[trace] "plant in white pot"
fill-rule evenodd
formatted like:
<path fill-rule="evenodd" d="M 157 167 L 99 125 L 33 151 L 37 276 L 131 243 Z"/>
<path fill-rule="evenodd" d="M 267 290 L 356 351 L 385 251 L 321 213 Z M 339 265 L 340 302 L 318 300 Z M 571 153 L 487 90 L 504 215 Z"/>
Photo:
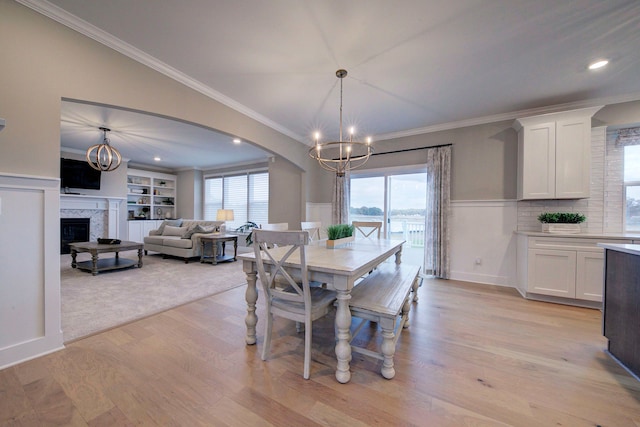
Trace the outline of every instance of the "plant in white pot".
<path fill-rule="evenodd" d="M 331 225 L 327 227 L 327 238 L 326 244 L 327 248 L 335 248 L 351 242 L 355 239 L 354 235 L 354 231 L 355 227 L 353 225 L 345 224 L 339 224 L 335 225 Z"/>
<path fill-rule="evenodd" d="M 538 219 L 542 224 L 542 231 L 544 232 L 560 234 L 571 234 L 580 233 L 581 229 L 580 224 L 586 220 L 585 216 L 579 213 L 550 212 L 546 212 L 539 215 Z"/>

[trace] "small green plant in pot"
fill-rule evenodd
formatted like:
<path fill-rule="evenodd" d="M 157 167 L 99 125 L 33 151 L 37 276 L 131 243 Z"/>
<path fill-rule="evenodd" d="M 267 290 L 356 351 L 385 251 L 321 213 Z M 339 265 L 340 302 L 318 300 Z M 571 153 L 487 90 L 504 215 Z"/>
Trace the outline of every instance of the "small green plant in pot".
<path fill-rule="evenodd" d="M 587 219 L 584 215 L 579 213 L 551 212 L 546 212 L 539 215 L 538 219 L 542 224 L 542 231 L 545 232 L 561 234 L 565 233 L 570 234 L 579 233 L 581 230 L 579 225 Z"/>
<path fill-rule="evenodd" d="M 355 229 L 353 225 L 345 224 L 338 224 L 336 225 L 331 225 L 327 227 L 327 232 L 328 240 L 337 240 L 342 238 L 349 237 L 353 236 L 354 230 Z"/>
<path fill-rule="evenodd" d="M 339 224 L 335 225 L 330 225 L 327 229 L 327 236 L 328 238 L 326 244 L 327 248 L 335 248 L 353 241 L 354 237 L 354 232 L 355 228 L 353 225 L 345 224 Z"/>

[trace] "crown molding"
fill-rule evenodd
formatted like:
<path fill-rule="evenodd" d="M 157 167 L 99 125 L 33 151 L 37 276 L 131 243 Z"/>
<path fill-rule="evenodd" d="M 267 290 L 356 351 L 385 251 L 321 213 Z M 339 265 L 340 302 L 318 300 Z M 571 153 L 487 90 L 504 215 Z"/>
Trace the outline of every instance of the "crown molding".
<path fill-rule="evenodd" d="M 17 2 L 74 30 L 134 60 L 143 64 L 204 95 L 289 137 L 299 142 L 304 143 L 303 137 L 226 96 L 218 92 L 206 85 L 146 53 L 104 31 L 57 6 L 45 0 L 16 0 Z"/>
<path fill-rule="evenodd" d="M 606 97 L 573 102 L 510 112 L 487 116 L 440 124 L 380 135 L 376 136 L 376 141 L 381 141 L 430 133 L 449 130 L 471 126 L 480 125 L 521 118 L 534 115 L 538 115 L 561 112 L 569 110 L 602 106 L 640 100 L 640 93 L 634 93 L 620 96 Z"/>
<path fill-rule="evenodd" d="M 74 30 L 136 61 L 141 63 L 194 90 L 268 127 L 299 142 L 307 147 L 312 147 L 312 141 L 269 119 L 172 67 L 85 21 L 57 6 L 45 0 L 16 0 L 17 2 Z M 385 134 L 377 135 L 374 140 L 381 141 L 461 128 L 520 118 L 535 115 L 559 112 L 566 110 L 621 103 L 640 100 L 640 93 L 593 99 L 516 111 L 450 122 Z"/>

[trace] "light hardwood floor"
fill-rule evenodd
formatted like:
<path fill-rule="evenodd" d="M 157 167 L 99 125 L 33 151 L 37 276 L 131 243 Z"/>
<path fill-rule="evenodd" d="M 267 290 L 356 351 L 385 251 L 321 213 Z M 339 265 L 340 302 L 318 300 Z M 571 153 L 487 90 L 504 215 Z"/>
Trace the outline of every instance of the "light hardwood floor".
<path fill-rule="evenodd" d="M 64 350 L 0 371 L 0 426 L 74 425 L 109 426 L 144 425 L 211 426 L 401 425 L 438 426 L 640 426 L 640 384 L 603 352 L 606 340 L 601 336 L 600 311 L 524 300 L 512 289 L 449 281 L 426 280 L 419 291 L 420 301 L 411 309 L 410 328 L 402 334 L 395 357 L 396 377 L 386 381 L 379 372 L 381 362 L 354 354 L 351 383 L 342 385 L 334 379 L 333 326 L 331 318 L 315 323 L 311 380 L 302 379 L 303 334 L 296 334 L 294 324 L 276 318 L 271 360 L 263 363 L 259 356 L 263 336 L 262 321 L 258 326 L 258 346 L 244 345 L 244 288 L 238 288 L 72 343 Z M 365 336 L 376 330 L 365 326 Z"/>

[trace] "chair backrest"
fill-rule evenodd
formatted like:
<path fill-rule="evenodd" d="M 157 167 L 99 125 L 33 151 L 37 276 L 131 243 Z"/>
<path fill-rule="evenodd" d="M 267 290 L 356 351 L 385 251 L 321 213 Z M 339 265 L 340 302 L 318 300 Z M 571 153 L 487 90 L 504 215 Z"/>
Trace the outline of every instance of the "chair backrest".
<path fill-rule="evenodd" d="M 264 230 L 279 231 L 284 231 L 288 230 L 288 223 L 273 223 L 269 224 L 263 224 L 260 228 Z"/>
<path fill-rule="evenodd" d="M 306 312 L 311 309 L 311 300 L 307 270 L 305 247 L 308 243 L 308 231 L 273 231 L 256 229 L 253 233 L 255 255 L 258 273 L 265 294 L 269 300 L 275 298 L 304 303 Z M 300 277 L 293 278 L 284 266 L 295 253 L 299 254 Z M 278 255 L 273 254 L 278 251 Z"/>
<path fill-rule="evenodd" d="M 361 237 L 367 238 L 371 238 L 375 237 L 379 240 L 381 236 L 382 222 L 376 221 L 353 221 L 352 223 L 353 227 L 354 225 L 356 237 L 358 237 L 358 233 L 360 233 Z M 373 234 L 377 232 L 376 236 Z"/>
<path fill-rule="evenodd" d="M 323 223 L 319 222 L 301 222 L 301 230 L 306 231 L 308 231 L 310 241 L 319 240 L 320 238 L 320 229 Z"/>

